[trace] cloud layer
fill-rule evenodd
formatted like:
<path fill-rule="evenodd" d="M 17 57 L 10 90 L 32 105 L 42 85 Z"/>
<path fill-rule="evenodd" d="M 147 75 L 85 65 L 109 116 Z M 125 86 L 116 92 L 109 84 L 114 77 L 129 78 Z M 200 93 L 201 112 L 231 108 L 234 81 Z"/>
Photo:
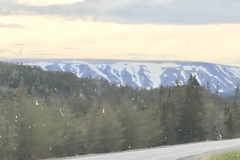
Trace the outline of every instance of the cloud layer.
<path fill-rule="evenodd" d="M 60 5 L 69 4 L 73 4 L 77 2 L 82 2 L 79 0 L 19 0 L 18 3 L 20 4 L 34 6 L 41 6 L 56 5 Z"/>
<path fill-rule="evenodd" d="M 204 61 L 227 64 L 234 65 L 239 65 L 240 41 L 240 24 L 202 25 L 168 25 L 146 24 L 129 24 L 107 23 L 82 20 L 74 20 L 61 17 L 51 16 L 43 16 L 37 15 L 31 16 L 27 15 L 21 16 L 0 16 L 0 19 L 7 24 L 20 24 L 28 28 L 13 29 L 6 27 L 0 27 L 0 35 L 4 37 L 1 41 L 1 46 L 5 51 L 0 52 L 0 56 L 7 57 L 24 58 L 22 57 L 37 58 L 103 58 L 118 59 L 173 60 L 181 60 Z"/>
<path fill-rule="evenodd" d="M 15 14 L 32 13 L 44 15 L 55 15 L 67 17 L 71 16 L 77 18 L 91 17 L 91 19 L 99 21 L 123 23 L 142 23 L 165 24 L 198 24 L 233 23 L 240 23 L 240 0 L 167 0 L 85 0 L 83 3 L 82 0 L 11 0 L 0 0 L 0 14 L 4 15 Z"/>
<path fill-rule="evenodd" d="M 233 65 L 240 65 L 239 57 L 240 53 L 240 0 L 146 0 L 86 0 L 83 2 L 80 0 L 0 0 L 0 34 L 2 38 L 0 42 L 0 57 L 29 58 L 108 58 L 118 59 L 179 60 L 205 61 Z"/>
<path fill-rule="evenodd" d="M 14 23 L 9 24 L 1 23 L 0 21 L 0 28 L 9 28 L 18 29 L 22 28 L 20 29 L 26 28 L 26 26 L 18 24 L 14 24 Z"/>

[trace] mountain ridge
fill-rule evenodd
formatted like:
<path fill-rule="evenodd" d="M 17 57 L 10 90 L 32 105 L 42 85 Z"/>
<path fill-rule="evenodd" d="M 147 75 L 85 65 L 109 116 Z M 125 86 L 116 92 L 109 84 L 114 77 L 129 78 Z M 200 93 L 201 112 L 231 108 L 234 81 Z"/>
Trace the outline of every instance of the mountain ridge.
<path fill-rule="evenodd" d="M 34 62 L 41 61 L 59 62 L 66 61 L 70 61 L 74 62 L 74 60 L 78 61 L 82 61 L 104 63 L 109 62 L 107 63 L 118 62 L 130 62 L 147 63 L 161 63 L 165 62 L 172 63 L 176 62 L 179 63 L 192 63 L 213 64 L 229 67 L 235 67 L 240 68 L 240 65 L 231 65 L 218 63 L 202 61 L 196 61 L 178 60 L 144 60 L 130 59 L 132 60 L 126 59 L 82 59 L 62 58 L 40 58 L 36 59 L 32 58 L 23 58 L 19 59 L 11 58 L 5 58 L 7 59 L 2 58 L 1 61 L 5 60 L 7 62 L 19 62 L 19 63 L 23 62 L 27 62 L 34 61 Z"/>
<path fill-rule="evenodd" d="M 45 70 L 56 71 L 71 72 L 75 74 L 79 77 L 104 78 L 111 82 L 123 85 L 129 85 L 135 88 L 144 88 L 148 89 L 161 87 L 161 85 L 166 86 L 170 85 L 171 86 L 175 85 L 177 78 L 181 84 L 186 84 L 188 80 L 189 75 L 191 74 L 195 75 L 197 79 L 202 86 L 206 86 L 209 81 L 209 88 L 213 93 L 217 90 L 221 93 L 232 93 L 235 89 L 237 85 L 240 81 L 240 67 L 236 66 L 231 66 L 218 64 L 207 62 L 178 61 L 150 61 L 130 60 L 126 61 L 122 60 L 88 59 L 77 59 L 75 60 L 69 59 L 12 59 L 5 61 L 12 63 L 19 63 L 21 62 L 25 65 L 38 66 Z"/>

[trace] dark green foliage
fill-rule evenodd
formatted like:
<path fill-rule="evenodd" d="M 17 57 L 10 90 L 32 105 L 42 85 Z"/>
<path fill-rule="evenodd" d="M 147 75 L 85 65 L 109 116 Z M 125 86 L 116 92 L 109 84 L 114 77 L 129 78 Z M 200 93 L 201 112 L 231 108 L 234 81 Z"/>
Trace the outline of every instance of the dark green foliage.
<path fill-rule="evenodd" d="M 87 120 L 88 126 L 92 126 L 88 129 L 87 134 L 87 139 L 86 139 L 88 143 L 87 149 L 88 153 L 105 153 L 114 151 L 118 151 L 122 150 L 122 141 L 123 143 L 122 136 L 123 128 L 121 124 L 117 118 L 117 113 L 112 107 L 107 104 L 103 104 L 100 108 L 94 109 L 86 116 Z"/>
<path fill-rule="evenodd" d="M 63 157 L 93 153 L 103 153 L 158 146 L 192 142 L 210 139 L 214 140 L 218 139 L 215 133 L 222 133 L 224 138 L 229 138 L 238 137 L 240 133 L 239 125 L 240 121 L 239 98 L 239 89 L 236 90 L 234 102 L 230 102 L 219 96 L 200 86 L 195 77 L 191 76 L 188 83 L 182 86 L 177 78 L 175 87 L 162 87 L 150 90 L 144 89 L 134 89 L 129 86 L 119 86 L 110 83 L 102 78 L 97 79 L 85 78 L 79 78 L 72 73 L 55 72 L 45 71 L 38 67 L 0 63 L 0 160 L 29 160 L 44 159 L 52 157 Z"/>
<path fill-rule="evenodd" d="M 239 138 L 240 136 L 240 95 L 239 86 L 238 84 L 234 95 L 234 102 L 226 109 L 225 110 L 226 116 L 226 120 L 224 124 L 225 124 L 226 132 L 227 133 L 229 138 Z"/>
<path fill-rule="evenodd" d="M 227 135 L 226 133 L 227 138 L 231 139 L 232 138 L 233 138 L 234 129 L 233 131 L 234 127 L 233 129 L 233 123 L 232 114 L 230 113 L 228 118 L 224 123 L 226 129 Z"/>
<path fill-rule="evenodd" d="M 182 143 L 186 143 L 200 141 L 204 140 L 205 136 L 205 132 L 201 125 L 202 125 L 203 120 L 204 118 L 205 112 L 201 98 L 200 89 L 200 85 L 196 79 L 196 78 L 191 75 L 188 84 L 187 83 L 185 94 L 186 94 L 185 99 L 182 106 L 180 110 L 180 116 L 179 127 L 178 125 L 180 141 Z"/>

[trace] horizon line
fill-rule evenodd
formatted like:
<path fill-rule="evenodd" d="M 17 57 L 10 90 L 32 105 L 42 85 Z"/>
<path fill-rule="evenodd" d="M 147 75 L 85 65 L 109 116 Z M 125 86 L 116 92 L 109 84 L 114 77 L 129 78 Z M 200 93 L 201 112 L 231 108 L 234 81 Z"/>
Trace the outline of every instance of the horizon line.
<path fill-rule="evenodd" d="M 53 60 L 60 61 L 71 61 L 73 62 L 77 60 L 88 61 L 107 61 L 122 62 L 126 61 L 127 62 L 146 62 L 151 63 L 168 62 L 173 62 L 190 63 L 200 63 L 213 64 L 220 65 L 224 66 L 235 67 L 239 68 L 240 66 L 240 65 L 234 65 L 224 64 L 216 63 L 207 61 L 203 61 L 185 60 L 153 60 L 133 59 L 114 59 L 92 58 L 0 58 L 0 61 L 4 60 L 13 61 L 22 60 L 21 62 L 28 60 L 37 61 L 43 61 L 41 60 L 49 61 Z"/>

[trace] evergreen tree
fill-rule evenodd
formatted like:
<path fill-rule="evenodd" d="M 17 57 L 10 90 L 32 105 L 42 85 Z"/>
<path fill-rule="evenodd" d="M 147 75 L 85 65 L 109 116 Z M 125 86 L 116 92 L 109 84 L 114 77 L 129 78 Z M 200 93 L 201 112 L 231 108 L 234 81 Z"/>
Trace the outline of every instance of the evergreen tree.
<path fill-rule="evenodd" d="M 163 134 L 164 144 L 171 145 L 176 144 L 178 140 L 177 141 L 178 134 L 177 129 L 179 121 L 179 116 L 180 108 L 182 104 L 183 98 L 184 100 L 183 94 L 182 87 L 178 86 L 174 86 L 172 90 L 169 90 L 168 95 L 167 101 L 164 104 L 162 111 L 161 121 L 163 129 Z"/>
<path fill-rule="evenodd" d="M 117 113 L 107 104 L 104 104 L 100 107 L 102 108 L 94 109 L 89 113 L 87 117 L 88 121 L 88 126 L 89 128 L 87 132 L 87 138 L 86 136 L 87 141 L 87 145 L 86 150 L 87 148 L 88 153 L 104 153 L 116 151 L 120 151 L 122 148 L 122 142 L 123 144 L 122 135 L 123 129 L 121 125 L 121 124 L 116 117 L 117 117 Z"/>
<path fill-rule="evenodd" d="M 152 106 L 150 106 L 145 109 L 145 110 L 137 112 L 136 117 L 137 122 L 138 120 L 138 124 L 135 129 L 136 131 L 136 135 L 135 140 L 136 138 L 135 145 L 133 145 L 137 148 L 146 148 L 156 146 L 156 144 L 159 144 L 161 136 L 162 131 L 161 127 L 160 118 L 157 112 L 158 112 L 156 107 Z"/>
<path fill-rule="evenodd" d="M 179 137 L 180 143 L 187 143 L 199 141 L 204 140 L 206 134 L 203 128 L 202 129 L 202 124 L 205 112 L 203 106 L 203 104 L 201 100 L 200 89 L 200 85 L 196 79 L 197 78 L 190 75 L 190 77 L 188 83 L 186 87 L 185 98 L 183 105 L 180 110 L 180 114 L 179 131 Z"/>
<path fill-rule="evenodd" d="M 240 95 L 239 82 L 237 85 L 237 89 L 236 87 L 234 98 L 235 97 L 234 99 L 237 106 L 240 106 Z"/>
<path fill-rule="evenodd" d="M 6 160 L 10 160 L 14 158 L 17 145 L 17 140 L 16 142 L 17 133 L 18 135 L 16 124 L 15 126 L 17 116 L 16 107 L 13 102 L 12 100 L 12 98 L 14 94 L 11 89 L 9 92 L 6 87 L 1 87 L 0 90 L 0 97 L 1 95 L 0 104 L 0 159 Z"/>
<path fill-rule="evenodd" d="M 234 137 L 234 132 L 233 123 L 232 114 L 230 113 L 228 118 L 224 123 L 226 131 L 225 129 L 226 132 L 225 135 L 226 138 L 230 139 Z"/>
<path fill-rule="evenodd" d="M 207 83 L 207 89 L 210 90 L 210 84 L 208 80 Z"/>
<path fill-rule="evenodd" d="M 233 137 L 236 138 L 240 137 L 240 113 L 239 98 L 240 93 L 239 92 L 239 87 L 238 85 L 235 91 L 234 100 L 234 101 L 231 107 L 231 111 L 233 127 L 234 129 L 232 137 L 233 139 Z"/>
<path fill-rule="evenodd" d="M 203 122 L 203 127 L 206 132 L 207 130 L 207 134 L 206 136 L 207 140 L 216 140 L 220 138 L 220 134 L 222 138 L 224 135 L 224 123 L 225 117 L 224 113 L 218 105 L 214 104 L 214 102 L 213 101 L 208 99 L 209 100 L 205 101 L 204 106 L 206 113 Z M 216 118 L 217 117 L 219 118 Z"/>
<path fill-rule="evenodd" d="M 219 95 L 219 84 L 217 83 L 216 86 L 215 93 L 218 97 Z"/>
<path fill-rule="evenodd" d="M 17 135 L 16 128 L 7 115 L 5 118 L 4 116 L 0 115 L 0 159 L 5 160 L 11 160 L 15 154 L 16 146 L 17 148 L 16 137 Z M 7 112 L 6 114 L 8 114 Z"/>
<path fill-rule="evenodd" d="M 164 104 L 162 109 L 161 122 L 163 130 L 163 138 L 164 144 L 166 144 L 167 145 L 176 143 L 175 124 L 175 106 L 176 108 L 172 94 L 173 93 L 169 90 L 168 94 L 168 98 L 167 100 Z"/>
<path fill-rule="evenodd" d="M 122 102 L 119 107 L 118 105 L 119 112 L 118 117 L 121 124 L 123 128 L 124 129 L 122 134 L 123 142 L 123 150 L 134 149 L 136 149 L 136 146 L 134 146 L 136 143 L 136 128 L 139 123 L 136 118 L 137 107 L 129 100 L 126 97 L 122 99 Z"/>

